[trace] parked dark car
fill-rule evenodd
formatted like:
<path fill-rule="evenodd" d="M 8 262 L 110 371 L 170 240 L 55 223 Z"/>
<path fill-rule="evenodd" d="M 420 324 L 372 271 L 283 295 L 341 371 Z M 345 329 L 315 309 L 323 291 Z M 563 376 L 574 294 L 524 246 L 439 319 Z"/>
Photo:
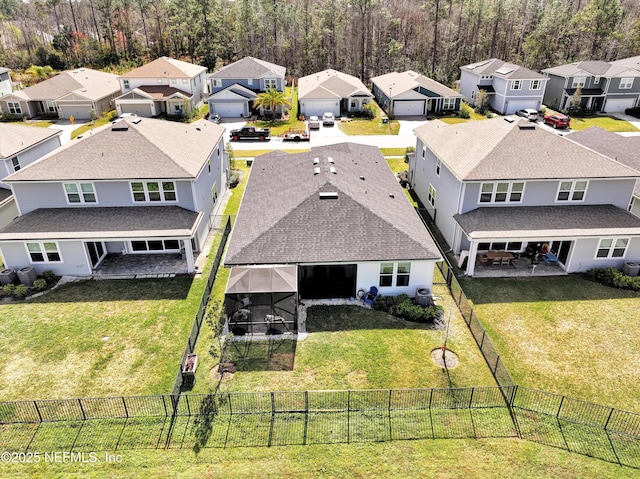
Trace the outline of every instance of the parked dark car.
<path fill-rule="evenodd" d="M 554 128 L 568 128 L 570 125 L 570 117 L 562 114 L 556 113 L 557 114 L 545 115 L 543 122 L 550 125 Z"/>

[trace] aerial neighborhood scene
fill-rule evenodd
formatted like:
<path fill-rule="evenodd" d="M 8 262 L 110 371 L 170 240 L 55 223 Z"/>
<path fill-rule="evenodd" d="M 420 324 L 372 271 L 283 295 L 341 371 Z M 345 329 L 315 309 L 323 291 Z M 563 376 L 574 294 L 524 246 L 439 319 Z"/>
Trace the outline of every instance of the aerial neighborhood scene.
<path fill-rule="evenodd" d="M 428 0 L 310 0 L 60 1 L 4 0 L 0 10 L 0 477 L 441 478 L 639 478 L 640 472 L 640 9 L 637 0 Z"/>

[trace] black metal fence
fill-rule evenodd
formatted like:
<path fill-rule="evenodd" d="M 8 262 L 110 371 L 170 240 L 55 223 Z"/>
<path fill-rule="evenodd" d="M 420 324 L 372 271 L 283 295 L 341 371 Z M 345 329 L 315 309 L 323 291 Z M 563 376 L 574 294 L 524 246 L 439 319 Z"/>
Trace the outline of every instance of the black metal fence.
<path fill-rule="evenodd" d="M 180 393 L 183 381 L 182 369 L 187 359 L 188 355 L 193 353 L 206 314 L 211 292 L 222 258 L 228 237 L 231 231 L 232 225 L 232 216 L 226 216 L 220 219 L 224 225 L 221 229 L 221 237 L 205 288 L 200 303 L 199 307 L 194 319 L 190 333 L 187 339 L 187 343 L 185 347 L 171 393 L 173 395 Z"/>

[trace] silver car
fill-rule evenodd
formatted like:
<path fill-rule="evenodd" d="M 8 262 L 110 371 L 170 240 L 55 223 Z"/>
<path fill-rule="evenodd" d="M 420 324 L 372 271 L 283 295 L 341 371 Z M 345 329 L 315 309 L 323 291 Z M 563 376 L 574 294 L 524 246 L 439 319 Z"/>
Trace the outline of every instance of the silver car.
<path fill-rule="evenodd" d="M 311 129 L 319 129 L 320 127 L 320 121 L 318 117 L 319 116 L 310 116 L 308 122 L 308 128 Z"/>
<path fill-rule="evenodd" d="M 322 121 L 323 125 L 328 126 L 333 126 L 335 121 L 335 117 L 333 113 L 331 112 L 325 112 L 323 115 Z"/>
<path fill-rule="evenodd" d="M 517 111 L 516 113 L 517 115 L 527 119 L 534 122 L 538 120 L 538 111 L 534 109 L 526 108 L 527 109 L 522 109 Z"/>

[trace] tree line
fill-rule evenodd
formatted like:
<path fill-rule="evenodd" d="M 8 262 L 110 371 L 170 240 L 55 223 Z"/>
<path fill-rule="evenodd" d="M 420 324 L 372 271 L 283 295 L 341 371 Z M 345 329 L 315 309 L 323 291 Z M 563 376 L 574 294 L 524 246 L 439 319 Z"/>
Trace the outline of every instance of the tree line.
<path fill-rule="evenodd" d="M 108 70 L 119 73 L 161 56 L 170 56 L 206 66 L 210 71 L 248 55 L 288 67 L 287 73 L 296 77 L 331 68 L 356 76 L 367 82 L 371 77 L 393 71 L 415 70 L 442 82 L 450 83 L 459 77 L 459 66 L 494 57 L 520 64 L 536 70 L 579 60 L 613 60 L 640 54 L 640 0 L 137 0 L 0 0 L 0 65 L 19 70 L 34 65 L 48 65 L 58 70 L 82 66 Z"/>

